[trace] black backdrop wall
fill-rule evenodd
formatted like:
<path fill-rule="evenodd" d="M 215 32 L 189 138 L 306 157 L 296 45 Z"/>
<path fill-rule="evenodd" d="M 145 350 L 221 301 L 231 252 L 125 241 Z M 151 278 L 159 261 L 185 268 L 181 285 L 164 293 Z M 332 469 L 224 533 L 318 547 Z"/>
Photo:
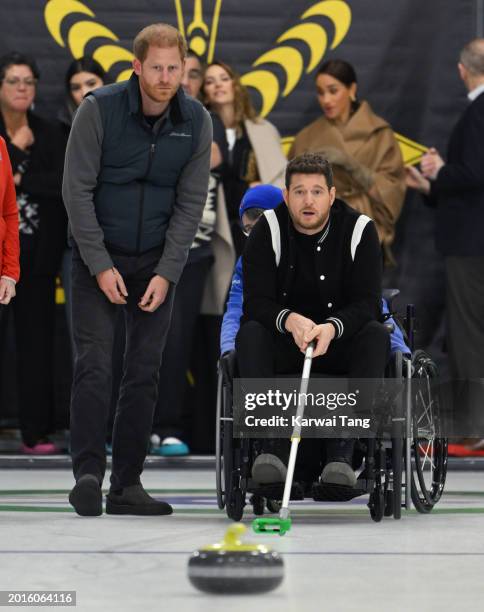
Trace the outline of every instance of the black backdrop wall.
<path fill-rule="evenodd" d="M 284 138 L 289 138 L 319 114 L 313 90 L 314 72 L 323 58 L 340 57 L 353 63 L 358 73 L 360 98 L 368 99 L 376 112 L 386 118 L 398 133 L 416 142 L 443 150 L 452 125 L 465 104 L 465 91 L 457 76 L 456 64 L 460 48 L 483 28 L 479 20 L 481 0 L 325 0 L 318 2 L 311 0 L 131 0 L 3 0 L 0 4 L 0 53 L 15 50 L 31 53 L 39 63 L 41 73 L 36 106 L 39 113 L 53 117 L 62 103 L 63 73 L 73 57 L 92 53 L 108 70 L 113 80 L 125 77 L 129 66 L 132 38 L 142 27 L 155 21 L 166 21 L 180 28 L 186 35 L 190 45 L 206 59 L 220 58 L 237 68 L 262 113 L 276 124 Z M 441 321 L 443 295 L 441 261 L 432 244 L 433 214 L 417 197 L 409 197 L 399 222 L 396 248 L 399 266 L 388 274 L 388 281 L 401 287 L 404 299 L 416 302 L 422 321 L 420 343 L 438 352 L 440 347 L 437 331 Z M 405 159 L 411 159 L 418 151 L 404 148 Z"/>
<path fill-rule="evenodd" d="M 347 59 L 355 65 L 359 76 L 361 96 L 370 100 L 376 111 L 390 121 L 397 131 L 417 141 L 444 146 L 449 128 L 465 98 L 455 70 L 459 50 L 477 31 L 478 0 L 326 0 L 319 2 L 308 0 L 173 0 L 52 0 L 45 2 L 37 0 L 3 0 L 0 4 L 0 53 L 15 49 L 31 53 L 38 61 L 42 74 L 38 92 L 38 110 L 53 116 L 61 100 L 63 74 L 68 62 L 84 53 L 96 54 L 115 80 L 128 68 L 132 38 L 142 27 L 154 21 L 165 21 L 182 28 L 192 46 L 208 59 L 214 57 L 223 59 L 237 68 L 247 84 L 256 84 L 251 89 L 260 108 L 263 94 L 267 103 L 275 92 L 274 104 L 267 104 L 268 116 L 279 128 L 283 136 L 291 136 L 319 113 L 313 93 L 314 72 L 321 60 L 337 56 Z M 197 20 L 194 16 L 196 6 L 201 9 Z"/>

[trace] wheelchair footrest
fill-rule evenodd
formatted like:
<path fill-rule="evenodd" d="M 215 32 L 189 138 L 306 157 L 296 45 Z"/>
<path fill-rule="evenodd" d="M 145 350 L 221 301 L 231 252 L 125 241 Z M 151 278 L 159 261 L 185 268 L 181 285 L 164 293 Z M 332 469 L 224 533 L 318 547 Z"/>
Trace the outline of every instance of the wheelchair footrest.
<path fill-rule="evenodd" d="M 284 484 L 282 483 L 263 485 L 249 481 L 247 490 L 251 493 L 269 499 L 278 501 L 282 500 L 284 491 Z M 290 500 L 296 501 L 305 499 L 304 488 L 300 483 L 294 482 L 291 489 Z"/>
<path fill-rule="evenodd" d="M 363 495 L 368 494 L 367 488 L 362 486 L 364 484 L 360 481 L 358 481 L 356 486 L 352 487 L 334 484 L 322 483 L 314 483 L 312 491 L 312 496 L 315 501 L 327 501 L 344 502 Z"/>

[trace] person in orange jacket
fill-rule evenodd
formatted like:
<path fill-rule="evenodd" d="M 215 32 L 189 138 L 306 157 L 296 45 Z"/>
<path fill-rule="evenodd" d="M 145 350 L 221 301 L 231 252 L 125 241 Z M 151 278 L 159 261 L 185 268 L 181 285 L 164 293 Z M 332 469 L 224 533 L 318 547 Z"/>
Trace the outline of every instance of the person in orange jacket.
<path fill-rule="evenodd" d="M 19 254 L 20 249 L 19 244 L 18 213 L 15 188 L 11 165 L 4 139 L 0 136 L 0 304 L 6 307 L 15 295 L 15 286 L 20 277 Z M 0 306 L 0 318 L 2 310 Z"/>

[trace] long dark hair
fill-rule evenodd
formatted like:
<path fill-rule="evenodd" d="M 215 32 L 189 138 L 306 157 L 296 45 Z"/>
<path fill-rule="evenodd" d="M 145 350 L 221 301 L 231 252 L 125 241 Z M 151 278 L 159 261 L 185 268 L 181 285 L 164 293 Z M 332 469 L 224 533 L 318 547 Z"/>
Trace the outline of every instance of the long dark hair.
<path fill-rule="evenodd" d="M 77 107 L 72 97 L 70 86 L 70 82 L 73 76 L 81 72 L 88 72 L 96 75 L 106 84 L 108 80 L 107 78 L 107 74 L 99 63 L 90 56 L 84 56 L 80 58 L 73 60 L 69 65 L 65 74 L 64 85 L 65 83 L 65 108 L 60 111 L 59 116 L 60 120 L 70 126 L 73 117 L 77 109 Z"/>
<path fill-rule="evenodd" d="M 348 88 L 357 83 L 357 76 L 354 67 L 349 63 L 343 60 L 338 59 L 326 60 L 321 64 L 316 74 L 316 78 L 322 74 L 326 74 L 334 78 L 339 81 Z M 351 102 L 351 112 L 354 113 L 358 108 L 360 104 L 357 98 Z"/>
<path fill-rule="evenodd" d="M 352 65 L 344 60 L 336 59 L 332 59 L 322 63 L 317 71 L 316 78 L 321 74 L 327 74 L 338 80 L 347 87 L 350 87 L 353 83 L 357 83 L 357 78 L 356 73 Z"/>
<path fill-rule="evenodd" d="M 65 87 L 67 95 L 70 96 L 70 81 L 73 76 L 81 72 L 87 72 L 92 73 L 99 77 L 105 84 L 107 80 L 107 75 L 101 65 L 96 60 L 89 56 L 85 56 L 71 62 L 65 74 Z"/>

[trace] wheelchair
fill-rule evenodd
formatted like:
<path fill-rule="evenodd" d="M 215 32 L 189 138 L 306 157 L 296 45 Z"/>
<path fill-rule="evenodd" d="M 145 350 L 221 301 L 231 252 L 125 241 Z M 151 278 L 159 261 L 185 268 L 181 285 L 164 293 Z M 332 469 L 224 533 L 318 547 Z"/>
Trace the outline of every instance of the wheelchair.
<path fill-rule="evenodd" d="M 390 433 L 383 437 L 356 441 L 355 450 L 360 456 L 362 469 L 355 488 L 328 486 L 317 483 L 304 487 L 295 481 L 291 491 L 291 500 L 299 500 L 310 497 L 316 501 L 347 501 L 358 496 L 368 495 L 368 507 L 372 521 L 379 522 L 385 516 L 400 520 L 402 508 L 409 511 L 413 505 L 418 513 L 428 514 L 438 502 L 444 489 L 447 469 L 447 441 L 441 430 L 439 397 L 432 384 L 438 376 L 436 365 L 424 350 L 414 350 L 414 339 L 416 327 L 415 308 L 412 304 L 407 305 L 405 320 L 400 324 L 393 311 L 393 302 L 399 293 L 398 289 L 387 289 L 382 292 L 390 310 L 381 322 L 393 331 L 386 321 L 392 316 L 401 329 L 411 353 L 393 352 L 385 376 L 406 381 L 405 392 L 392 400 L 400 403 L 393 412 Z M 257 452 L 257 440 L 233 437 L 232 383 L 237 374 L 236 353 L 232 351 L 219 360 L 216 417 L 216 486 L 218 507 L 232 520 L 238 521 L 242 518 L 249 493 L 253 512 L 257 517 L 266 512 L 277 513 L 282 499 L 284 485 L 257 485 L 251 481 L 251 468 Z"/>

